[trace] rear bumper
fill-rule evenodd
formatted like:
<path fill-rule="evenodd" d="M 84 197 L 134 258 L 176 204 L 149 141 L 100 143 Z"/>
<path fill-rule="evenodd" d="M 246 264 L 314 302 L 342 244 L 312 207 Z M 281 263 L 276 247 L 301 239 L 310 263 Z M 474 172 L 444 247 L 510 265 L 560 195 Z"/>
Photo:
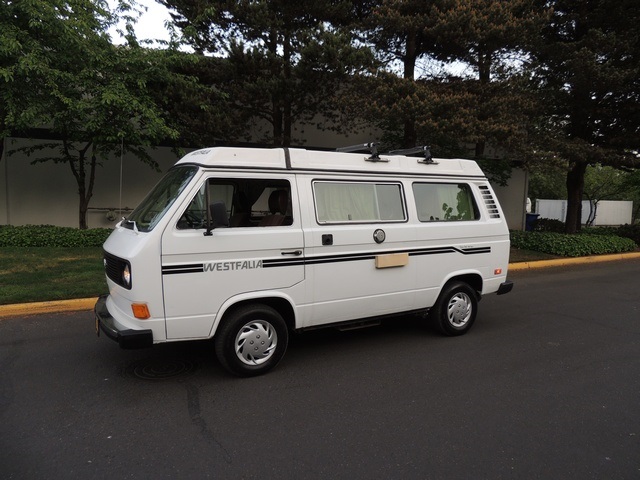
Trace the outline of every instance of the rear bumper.
<path fill-rule="evenodd" d="M 499 289 L 498 287 L 497 295 L 500 295 L 508 293 L 513 289 L 514 283 L 508 280 L 500 284 Z"/>
<path fill-rule="evenodd" d="M 106 304 L 108 295 L 99 296 L 94 308 L 97 335 L 99 336 L 101 331 L 105 333 L 110 338 L 115 341 L 124 349 L 130 349 L 151 347 L 153 344 L 153 337 L 151 329 L 142 330 L 120 329 L 109 312 Z"/>

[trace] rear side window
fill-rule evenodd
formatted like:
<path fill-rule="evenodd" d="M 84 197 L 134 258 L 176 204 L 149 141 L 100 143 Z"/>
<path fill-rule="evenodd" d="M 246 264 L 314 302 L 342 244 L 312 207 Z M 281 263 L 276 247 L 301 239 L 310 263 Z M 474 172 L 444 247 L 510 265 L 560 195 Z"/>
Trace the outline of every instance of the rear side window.
<path fill-rule="evenodd" d="M 424 222 L 451 221 L 464 221 L 477 220 L 481 217 L 471 189 L 468 184 L 440 183 L 413 183 L 413 189 L 419 221 Z"/>
<path fill-rule="evenodd" d="M 406 221 L 406 216 L 403 199 L 402 188 L 400 184 L 375 183 L 363 182 L 333 182 L 315 181 L 314 186 L 316 216 L 318 223 L 342 223 L 389 222 Z"/>

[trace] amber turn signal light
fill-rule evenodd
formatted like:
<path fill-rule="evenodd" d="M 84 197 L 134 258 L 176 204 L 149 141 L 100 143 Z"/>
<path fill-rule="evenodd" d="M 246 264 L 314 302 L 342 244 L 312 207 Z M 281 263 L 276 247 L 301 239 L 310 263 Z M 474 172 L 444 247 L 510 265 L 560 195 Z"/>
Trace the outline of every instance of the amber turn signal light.
<path fill-rule="evenodd" d="M 135 318 L 143 320 L 148 319 L 151 317 L 147 304 L 138 304 L 134 303 L 133 305 L 132 303 L 132 310 Z"/>

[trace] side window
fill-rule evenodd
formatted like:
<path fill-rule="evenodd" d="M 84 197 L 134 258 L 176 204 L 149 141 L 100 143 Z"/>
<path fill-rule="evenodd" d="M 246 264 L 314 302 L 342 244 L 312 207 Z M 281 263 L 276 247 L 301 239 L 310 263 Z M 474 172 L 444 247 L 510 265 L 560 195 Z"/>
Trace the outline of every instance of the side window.
<path fill-rule="evenodd" d="M 445 221 L 461 221 L 478 220 L 480 216 L 470 185 L 463 184 L 421 183 L 413 183 L 413 189 L 419 220 L 422 222 Z"/>
<path fill-rule="evenodd" d="M 401 184 L 383 184 L 360 182 L 331 182 L 317 181 L 313 183 L 314 191 L 317 223 L 338 223 L 387 222 L 406 221 Z"/>
<path fill-rule="evenodd" d="M 207 216 L 207 194 L 209 205 L 209 215 L 213 228 L 274 226 L 291 225 L 293 221 L 291 202 L 291 190 L 289 182 L 284 180 L 234 178 L 232 179 L 209 179 L 200 189 L 176 225 L 178 229 L 197 229 L 206 228 Z"/>

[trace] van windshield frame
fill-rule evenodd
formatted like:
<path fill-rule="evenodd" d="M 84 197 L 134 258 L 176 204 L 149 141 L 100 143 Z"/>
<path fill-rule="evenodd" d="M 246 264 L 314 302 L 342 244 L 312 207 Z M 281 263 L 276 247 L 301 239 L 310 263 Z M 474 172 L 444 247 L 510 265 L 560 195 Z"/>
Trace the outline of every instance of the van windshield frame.
<path fill-rule="evenodd" d="M 194 177 L 198 170 L 198 166 L 189 165 L 185 166 L 177 166 L 170 169 L 167 173 L 149 193 L 145 198 L 122 223 L 122 227 L 143 232 L 150 232 L 157 225 Z"/>

